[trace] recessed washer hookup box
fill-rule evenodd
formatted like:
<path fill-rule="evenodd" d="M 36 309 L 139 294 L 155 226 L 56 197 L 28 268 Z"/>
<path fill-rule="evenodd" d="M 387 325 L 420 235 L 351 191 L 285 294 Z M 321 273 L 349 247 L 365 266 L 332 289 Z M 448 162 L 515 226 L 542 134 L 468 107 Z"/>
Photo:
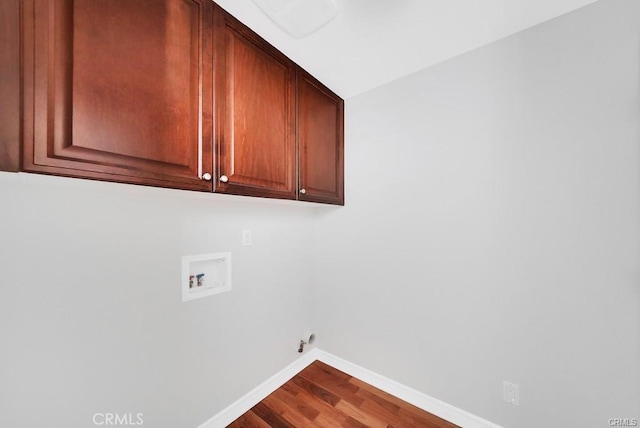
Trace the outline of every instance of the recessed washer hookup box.
<path fill-rule="evenodd" d="M 214 253 L 184 256 L 182 258 L 182 300 L 183 302 L 232 290 L 231 289 L 231 252 L 222 252 L 220 253 Z"/>

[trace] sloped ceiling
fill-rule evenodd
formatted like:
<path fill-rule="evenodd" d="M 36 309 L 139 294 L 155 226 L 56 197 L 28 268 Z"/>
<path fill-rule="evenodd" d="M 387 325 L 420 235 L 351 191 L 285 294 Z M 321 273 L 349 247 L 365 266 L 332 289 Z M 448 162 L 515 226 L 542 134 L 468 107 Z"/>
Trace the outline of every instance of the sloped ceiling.
<path fill-rule="evenodd" d="M 335 0 L 340 10 L 339 15 L 318 31 L 302 39 L 294 39 L 279 28 L 250 0 L 215 0 L 224 8 L 255 31 L 345 99 L 456 56 L 594 2 L 596 0 Z"/>

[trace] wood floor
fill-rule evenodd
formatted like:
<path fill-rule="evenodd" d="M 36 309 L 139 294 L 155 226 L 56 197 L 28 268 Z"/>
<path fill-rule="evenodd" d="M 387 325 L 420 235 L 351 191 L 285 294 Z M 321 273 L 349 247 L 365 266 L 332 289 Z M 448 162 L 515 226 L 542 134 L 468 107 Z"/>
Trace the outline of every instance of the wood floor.
<path fill-rule="evenodd" d="M 230 428 L 299 427 L 366 427 L 413 428 L 417 427 L 432 428 L 453 428 L 457 426 L 407 403 L 319 361 L 315 361 L 301 372 L 246 413 L 229 425 Z"/>

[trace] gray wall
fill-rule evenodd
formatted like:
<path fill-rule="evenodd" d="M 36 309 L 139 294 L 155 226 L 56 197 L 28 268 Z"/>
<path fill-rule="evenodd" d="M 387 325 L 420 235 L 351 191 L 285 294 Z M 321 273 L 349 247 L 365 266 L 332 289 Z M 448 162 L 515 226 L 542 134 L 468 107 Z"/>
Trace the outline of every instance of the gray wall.
<path fill-rule="evenodd" d="M 317 322 L 321 348 L 507 427 L 606 427 L 610 417 L 640 417 L 640 6 L 637 0 L 605 0 L 347 101 L 346 208 L 325 214 L 317 224 L 317 248 L 314 299 L 319 308 Z M 520 385 L 521 406 L 515 407 L 502 402 L 501 384 L 504 379 Z"/>
<path fill-rule="evenodd" d="M 90 427 L 94 413 L 143 414 L 144 427 L 196 427 L 297 358 L 297 341 L 309 324 L 308 296 L 311 279 L 311 221 L 320 207 L 247 198 L 238 198 L 33 175 L 0 173 L 0 402 L 0 427 Z M 233 251 L 233 288 L 232 292 L 181 303 L 181 255 Z M 241 229 L 252 230 L 253 246 L 241 247 Z"/>

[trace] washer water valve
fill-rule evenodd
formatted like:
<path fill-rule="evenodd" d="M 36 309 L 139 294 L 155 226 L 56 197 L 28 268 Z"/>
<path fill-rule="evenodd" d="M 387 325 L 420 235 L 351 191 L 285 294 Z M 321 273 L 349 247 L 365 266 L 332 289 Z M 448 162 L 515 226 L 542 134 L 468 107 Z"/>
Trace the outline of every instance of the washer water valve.
<path fill-rule="evenodd" d="M 314 335 L 313 333 L 309 335 L 307 340 L 301 339 L 299 344 L 298 353 L 302 353 L 304 350 L 304 345 L 309 344 L 313 344 L 315 340 L 315 333 Z"/>

